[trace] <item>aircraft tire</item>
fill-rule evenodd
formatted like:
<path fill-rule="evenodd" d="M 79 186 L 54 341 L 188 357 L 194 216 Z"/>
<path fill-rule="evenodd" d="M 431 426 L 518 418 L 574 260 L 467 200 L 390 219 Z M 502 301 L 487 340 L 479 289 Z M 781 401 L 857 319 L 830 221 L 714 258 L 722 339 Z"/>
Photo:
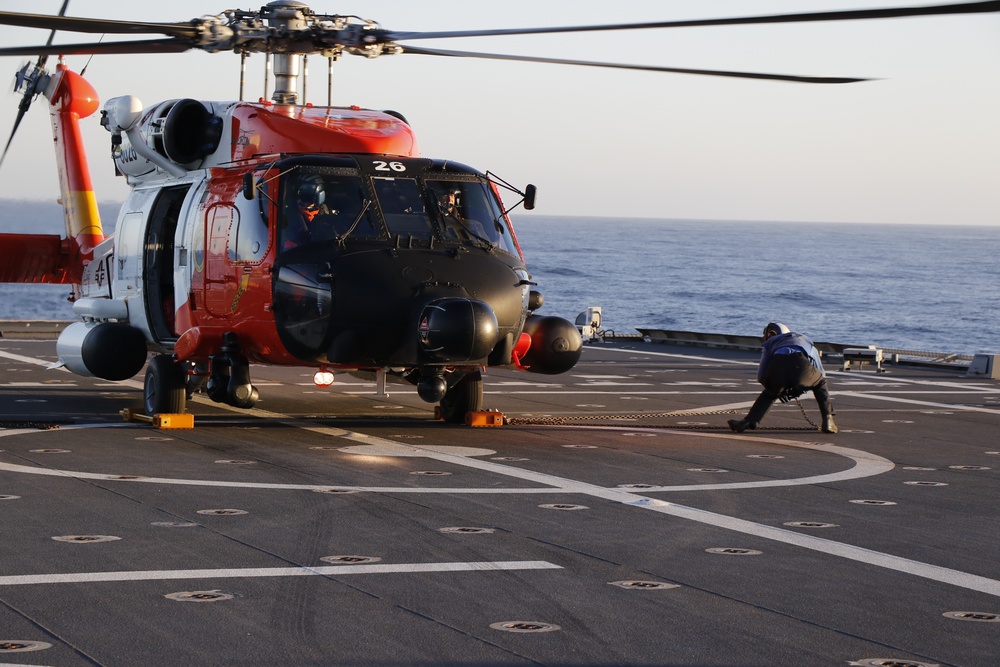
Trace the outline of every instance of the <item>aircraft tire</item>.
<path fill-rule="evenodd" d="M 440 402 L 440 414 L 447 423 L 464 424 L 467 412 L 483 410 L 483 382 L 481 372 L 477 370 L 467 374 L 453 386 L 449 388 L 445 396 Z"/>
<path fill-rule="evenodd" d="M 170 355 L 162 354 L 153 357 L 148 364 L 144 384 L 144 408 L 147 415 L 162 414 L 179 414 L 185 412 L 186 400 L 186 375 L 182 365 L 175 362 Z"/>

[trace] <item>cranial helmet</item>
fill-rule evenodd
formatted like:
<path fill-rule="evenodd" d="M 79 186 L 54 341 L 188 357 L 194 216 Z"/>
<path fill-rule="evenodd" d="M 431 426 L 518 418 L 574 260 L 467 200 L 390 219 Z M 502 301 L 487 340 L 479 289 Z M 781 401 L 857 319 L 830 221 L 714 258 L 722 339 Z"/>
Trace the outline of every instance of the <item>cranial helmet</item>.
<path fill-rule="evenodd" d="M 297 193 L 297 202 L 299 207 L 303 209 L 317 208 L 325 202 L 326 194 L 322 178 L 318 176 L 309 176 L 300 183 Z"/>
<path fill-rule="evenodd" d="M 785 324 L 774 322 L 769 322 L 763 330 L 763 336 L 766 338 L 772 335 L 776 335 L 780 334 L 789 333 L 790 329 Z"/>

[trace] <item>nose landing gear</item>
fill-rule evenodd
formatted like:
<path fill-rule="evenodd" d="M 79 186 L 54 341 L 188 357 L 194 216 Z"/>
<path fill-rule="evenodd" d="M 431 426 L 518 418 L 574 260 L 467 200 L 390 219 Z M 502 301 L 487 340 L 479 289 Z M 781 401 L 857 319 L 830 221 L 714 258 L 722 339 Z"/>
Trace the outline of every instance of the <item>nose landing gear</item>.
<path fill-rule="evenodd" d="M 478 369 L 467 373 L 456 383 L 450 387 L 440 400 L 440 415 L 447 423 L 464 424 L 467 412 L 477 412 L 483 410 L 483 385 L 482 374 Z"/>
<path fill-rule="evenodd" d="M 467 412 L 482 411 L 483 403 L 483 385 L 481 370 L 456 371 L 449 377 L 451 382 L 445 379 L 443 370 L 435 368 L 422 368 L 420 377 L 416 382 L 417 391 L 420 398 L 429 403 L 439 403 L 437 413 L 440 418 L 449 423 L 464 424 Z"/>

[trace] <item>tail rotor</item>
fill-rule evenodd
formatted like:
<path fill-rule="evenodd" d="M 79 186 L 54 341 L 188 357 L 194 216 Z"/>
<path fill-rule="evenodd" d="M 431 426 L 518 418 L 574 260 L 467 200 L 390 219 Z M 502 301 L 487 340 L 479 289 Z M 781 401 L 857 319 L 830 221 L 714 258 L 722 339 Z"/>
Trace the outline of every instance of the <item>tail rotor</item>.
<path fill-rule="evenodd" d="M 0 154 L 0 166 L 1 168 L 20 124 L 35 97 L 46 89 L 50 76 L 44 71 L 48 56 L 41 55 L 34 65 L 27 63 L 19 70 L 15 76 L 14 92 L 24 91 L 18 107 L 18 112 L 11 132 L 2 154 Z M 58 16 L 64 16 L 70 0 L 64 0 Z M 45 46 L 51 46 L 56 32 L 52 30 Z"/>

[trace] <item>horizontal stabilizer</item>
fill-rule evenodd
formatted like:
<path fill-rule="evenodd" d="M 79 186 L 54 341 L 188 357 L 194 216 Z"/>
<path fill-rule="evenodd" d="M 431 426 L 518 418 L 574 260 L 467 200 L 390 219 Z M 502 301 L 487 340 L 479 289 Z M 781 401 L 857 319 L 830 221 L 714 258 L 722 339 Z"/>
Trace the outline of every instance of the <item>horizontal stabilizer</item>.
<path fill-rule="evenodd" d="M 76 243 L 62 238 L 58 235 L 22 234 L 0 234 L 0 282 L 9 283 L 38 283 L 67 284 L 80 283 L 80 269 L 80 263 L 75 261 L 78 250 Z"/>

